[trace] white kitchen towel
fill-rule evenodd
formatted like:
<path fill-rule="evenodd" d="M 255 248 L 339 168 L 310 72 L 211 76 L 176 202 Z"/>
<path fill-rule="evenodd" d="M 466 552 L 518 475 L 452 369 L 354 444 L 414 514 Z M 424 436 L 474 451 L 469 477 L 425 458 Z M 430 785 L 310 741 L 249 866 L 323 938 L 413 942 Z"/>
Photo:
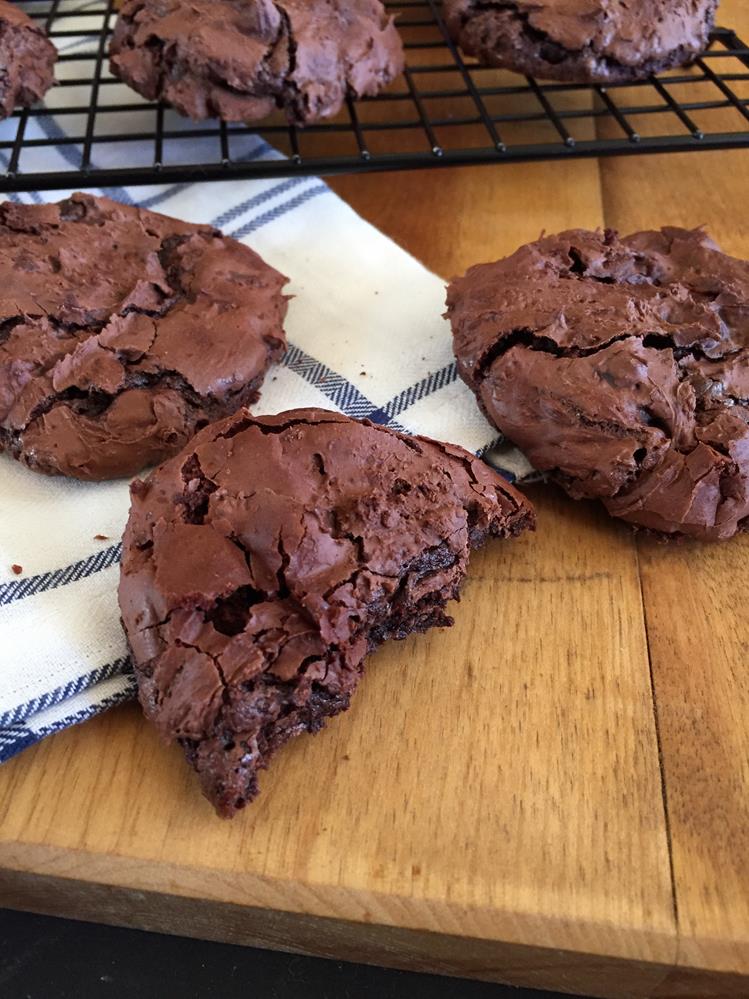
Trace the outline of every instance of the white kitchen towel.
<path fill-rule="evenodd" d="M 483 455 L 512 478 L 530 470 L 518 452 L 497 442 L 496 432 L 483 418 L 470 391 L 457 377 L 448 325 L 443 318 L 445 283 L 360 217 L 317 178 L 294 176 L 287 179 L 227 182 L 108 190 L 107 195 L 194 222 L 210 223 L 250 245 L 290 279 L 291 300 L 286 325 L 289 349 L 281 365 L 269 371 L 256 412 L 273 413 L 301 406 L 332 408 L 391 427 L 455 442 Z M 128 482 L 90 483 L 39 476 L 2 454 L 0 470 L 0 762 L 48 735 L 134 695 L 134 684 L 116 601 L 121 536 L 129 507 Z M 62 144 L 45 152 L 44 169 L 69 168 L 80 154 L 75 146 Z M 62 116 L 29 118 L 28 133 L 60 137 Z M 249 158 L 276 157 L 277 153 L 258 137 L 248 137 L 242 154 Z M 27 203 L 57 200 L 67 192 L 11 195 L 12 200 Z"/>

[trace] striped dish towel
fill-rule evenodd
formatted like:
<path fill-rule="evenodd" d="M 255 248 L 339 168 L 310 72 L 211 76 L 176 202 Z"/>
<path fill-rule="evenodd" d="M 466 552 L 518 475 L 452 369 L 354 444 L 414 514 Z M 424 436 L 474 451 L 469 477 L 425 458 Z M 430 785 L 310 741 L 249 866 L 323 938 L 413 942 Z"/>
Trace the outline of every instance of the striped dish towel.
<path fill-rule="evenodd" d="M 400 430 L 421 433 L 461 444 L 482 454 L 512 477 L 529 471 L 519 454 L 497 442 L 495 433 L 481 415 L 469 390 L 457 378 L 447 321 L 443 320 L 444 283 L 356 214 L 316 177 L 107 190 L 108 196 L 198 223 L 209 223 L 256 249 L 271 265 L 290 277 L 290 304 L 286 326 L 290 346 L 282 364 L 268 374 L 256 412 L 272 413 L 300 406 L 332 408 Z M 1 454 L 0 511 L 0 762 L 47 736 L 135 695 L 116 599 L 121 537 L 130 504 L 127 481 L 92 484 L 40 476 Z M 67 169 L 79 162 L 80 149 L 62 143 L 45 154 L 44 170 Z M 53 113 L 29 119 L 27 134 L 65 138 L 58 118 Z M 248 136 L 242 155 L 253 159 L 279 155 L 258 137 Z M 12 201 L 36 203 L 57 200 L 70 192 L 12 195 Z M 121 150 L 103 148 L 98 155 L 119 157 Z M 16 126 L 10 121 L 0 124 L 0 137 Z"/>

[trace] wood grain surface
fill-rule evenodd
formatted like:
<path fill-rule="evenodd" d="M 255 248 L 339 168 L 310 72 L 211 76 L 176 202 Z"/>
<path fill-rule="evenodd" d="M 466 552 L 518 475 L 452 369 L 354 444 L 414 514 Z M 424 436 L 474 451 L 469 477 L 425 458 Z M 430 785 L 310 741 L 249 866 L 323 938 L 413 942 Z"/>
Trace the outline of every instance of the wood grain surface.
<path fill-rule="evenodd" d="M 718 545 L 662 545 L 638 539 L 592 504 L 574 503 L 552 488 L 535 488 L 539 532 L 514 542 L 493 545 L 473 558 L 469 581 L 452 630 L 390 644 L 374 655 L 352 709 L 315 738 L 300 739 L 276 758 L 257 803 L 230 823 L 217 821 L 176 749 L 163 748 L 132 705 L 49 739 L 0 769 L 0 903 L 161 930 L 611 997 L 736 997 L 749 995 L 749 692 L 744 594 L 749 588 L 749 538 Z M 361 213 L 436 272 L 448 278 L 474 262 L 504 255 L 542 231 L 607 224 L 626 230 L 662 224 L 706 224 L 728 251 L 749 255 L 749 152 L 460 169 L 340 178 L 332 186 Z M 749 35 L 749 14 L 741 0 L 724 0 L 722 17 Z"/>
<path fill-rule="evenodd" d="M 678 928 L 677 971 L 663 984 L 662 994 L 699 997 L 712 994 L 711 987 L 727 995 L 749 995 L 749 965 L 749 629 L 741 595 L 749 586 L 749 536 L 724 545 L 689 544 L 665 547 L 645 538 L 637 541 L 659 732 Z M 601 167 L 604 214 L 608 224 L 627 232 L 653 224 L 655 216 L 670 224 L 689 226 L 704 224 L 726 252 L 749 258 L 749 232 L 746 207 L 749 202 L 749 152 L 673 156 L 663 168 L 645 159 L 608 160 Z M 744 2 L 722 3 L 719 14 L 745 37 L 749 31 L 749 8 Z M 726 131 L 737 127 L 734 111 L 719 111 Z M 724 973 L 720 976 L 705 975 L 706 970 Z"/>

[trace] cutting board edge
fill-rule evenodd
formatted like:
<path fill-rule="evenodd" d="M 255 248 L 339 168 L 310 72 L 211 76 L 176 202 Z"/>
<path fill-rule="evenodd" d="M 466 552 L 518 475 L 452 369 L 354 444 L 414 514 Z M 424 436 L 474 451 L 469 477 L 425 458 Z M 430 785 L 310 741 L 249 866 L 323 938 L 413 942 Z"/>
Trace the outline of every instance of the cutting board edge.
<path fill-rule="evenodd" d="M 87 851 L 44 844 L 0 840 L 0 878 L 11 873 L 19 877 L 49 876 L 68 884 L 145 892 L 189 900 L 224 904 L 307 917 L 342 920 L 361 926 L 374 925 L 523 947 L 536 947 L 540 938 L 548 948 L 606 958 L 675 966 L 678 947 L 675 925 L 670 931 L 587 920 L 562 919 L 543 913 L 484 906 L 466 906 L 447 899 L 400 895 L 352 886 L 284 880 L 251 872 L 191 867 L 115 854 L 96 856 Z"/>
<path fill-rule="evenodd" d="M 467 938 L 441 932 L 408 927 L 353 921 L 344 918 L 278 910 L 26 871 L 0 869 L 0 901 L 11 909 L 149 931 L 375 965 L 592 996 L 601 999 L 644 999 L 658 994 L 674 971 L 673 964 L 618 957 L 508 941 Z"/>

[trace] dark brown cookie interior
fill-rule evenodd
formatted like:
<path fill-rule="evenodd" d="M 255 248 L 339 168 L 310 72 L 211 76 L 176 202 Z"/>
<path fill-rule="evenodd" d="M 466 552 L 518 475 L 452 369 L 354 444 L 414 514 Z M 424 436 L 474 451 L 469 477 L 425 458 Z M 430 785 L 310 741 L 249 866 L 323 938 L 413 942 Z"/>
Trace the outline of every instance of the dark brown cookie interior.
<path fill-rule="evenodd" d="M 122 616 L 132 650 L 143 708 L 166 738 L 180 740 L 208 796 L 223 815 L 230 815 L 257 794 L 257 774 L 277 748 L 294 735 L 319 729 L 327 716 L 345 709 L 363 671 L 365 654 L 387 639 L 451 623 L 443 608 L 458 594 L 470 550 L 491 536 L 515 535 L 533 523 L 533 512 L 520 494 L 484 464 L 462 449 L 420 438 L 408 438 L 368 423 L 320 410 L 296 410 L 274 417 L 236 416 L 203 430 L 186 449 L 133 488 L 131 514 L 125 536 L 120 593 Z"/>
<path fill-rule="evenodd" d="M 727 538 L 743 528 L 749 513 L 749 264 L 723 255 L 703 232 L 668 228 L 620 239 L 614 232 L 571 231 L 525 246 L 504 261 L 475 267 L 449 287 L 448 306 L 460 370 L 493 423 L 524 450 L 534 467 L 552 474 L 574 497 L 600 497 L 613 515 L 668 535 L 685 534 L 708 539 Z"/>

